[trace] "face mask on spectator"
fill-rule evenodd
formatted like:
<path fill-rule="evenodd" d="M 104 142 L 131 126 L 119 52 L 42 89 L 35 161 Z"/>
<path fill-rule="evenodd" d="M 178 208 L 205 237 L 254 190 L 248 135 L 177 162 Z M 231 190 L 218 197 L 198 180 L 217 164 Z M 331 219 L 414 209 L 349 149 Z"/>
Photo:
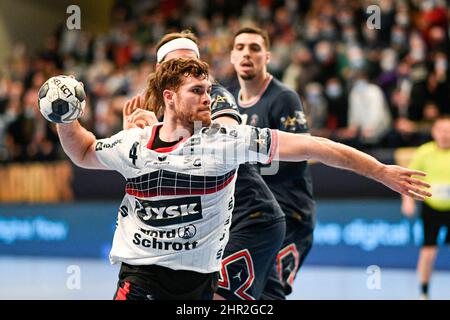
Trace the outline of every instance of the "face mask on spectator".
<path fill-rule="evenodd" d="M 405 27 L 409 26 L 410 22 L 408 15 L 400 13 L 396 15 L 396 23 L 401 26 L 404 27 Z"/>
<path fill-rule="evenodd" d="M 35 117 L 35 112 L 33 111 L 33 107 L 25 107 L 24 116 L 25 118 L 30 119 Z"/>
<path fill-rule="evenodd" d="M 306 97 L 307 101 L 311 104 L 317 104 L 321 102 L 321 90 L 320 88 L 312 87 L 313 88 L 309 88 L 306 93 Z"/>
<path fill-rule="evenodd" d="M 342 86 L 336 83 L 333 83 L 326 86 L 326 95 L 331 98 L 336 98 L 341 96 L 342 94 Z"/>
<path fill-rule="evenodd" d="M 366 79 L 358 79 L 357 81 L 356 79 L 354 86 L 356 90 L 361 90 L 365 89 L 368 83 Z"/>
<path fill-rule="evenodd" d="M 356 33 L 351 31 L 349 32 L 344 32 L 343 37 L 344 41 L 347 42 L 355 42 L 356 40 Z"/>
<path fill-rule="evenodd" d="M 396 66 L 396 62 L 395 59 L 389 58 L 385 58 L 381 60 L 380 65 L 383 71 L 390 71 L 394 70 Z"/>
<path fill-rule="evenodd" d="M 435 61 L 435 69 L 438 70 L 446 71 L 448 66 L 447 60 L 445 59 L 440 58 Z"/>
<path fill-rule="evenodd" d="M 411 57 L 416 61 L 423 61 L 425 57 L 425 53 L 423 49 L 413 49 L 411 52 Z"/>
<path fill-rule="evenodd" d="M 396 31 L 392 33 L 392 41 L 394 44 L 403 45 L 406 41 L 406 37 L 404 33 Z"/>
<path fill-rule="evenodd" d="M 333 40 L 337 38 L 336 31 L 334 28 L 327 28 L 329 29 L 324 29 L 322 32 L 323 37 L 326 39 Z"/>
<path fill-rule="evenodd" d="M 331 54 L 332 53 L 328 50 L 323 50 L 323 49 L 321 50 L 316 50 L 315 55 L 316 53 L 316 58 L 317 58 L 319 62 L 324 62 L 328 60 Z"/>
<path fill-rule="evenodd" d="M 433 0 L 424 0 L 426 1 L 422 1 L 421 6 L 422 10 L 424 11 L 428 11 L 434 8 L 435 6 L 435 1 Z"/>
<path fill-rule="evenodd" d="M 357 57 L 353 58 L 350 58 L 350 64 L 352 68 L 362 68 L 364 66 L 365 62 L 363 57 Z"/>

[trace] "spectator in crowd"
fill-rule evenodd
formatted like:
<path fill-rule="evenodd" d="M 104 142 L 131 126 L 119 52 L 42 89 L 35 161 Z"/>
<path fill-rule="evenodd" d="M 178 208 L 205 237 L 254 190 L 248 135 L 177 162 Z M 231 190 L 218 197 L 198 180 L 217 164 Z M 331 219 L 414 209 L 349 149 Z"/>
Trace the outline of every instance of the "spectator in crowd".
<path fill-rule="evenodd" d="M 378 147 L 416 146 L 424 142 L 424 137 L 429 134 L 429 124 L 423 125 L 435 105 L 439 115 L 448 112 L 450 87 L 448 62 L 449 36 L 448 14 L 443 0 L 409 1 L 334 1 L 330 0 L 304 1 L 246 1 L 230 3 L 220 0 L 176 1 L 136 1 L 131 4 L 118 0 L 112 9 L 110 30 L 106 33 L 94 35 L 86 28 L 73 33 L 60 25 L 44 42 L 36 56 L 21 42 L 13 46 L 10 59 L 0 66 L 0 78 L 2 82 L 21 83 L 23 89 L 18 98 L 7 92 L 0 93 L 3 115 L 10 109 L 15 111 L 18 118 L 2 122 L 0 140 L 8 146 L 0 161 L 12 160 L 31 161 L 40 158 L 17 150 L 26 148 L 21 144 L 38 138 L 20 139 L 18 132 L 29 130 L 25 115 L 25 109 L 31 115 L 31 105 L 26 106 L 25 101 L 31 87 L 39 87 L 46 78 L 59 74 L 72 74 L 84 82 L 92 109 L 84 124 L 102 138 L 121 127 L 120 104 L 143 90 L 138 79 L 153 71 L 147 61 L 154 61 L 155 45 L 159 38 L 173 29 L 190 28 L 202 38 L 201 55 L 214 69 L 217 80 L 230 87 L 235 80 L 227 56 L 233 34 L 244 24 L 252 22 L 268 30 L 272 41 L 273 58 L 269 70 L 304 97 L 309 83 L 320 83 L 328 103 L 326 128 L 334 131 L 337 112 L 345 119 L 343 113 L 336 111 L 335 102 L 327 93 L 330 79 L 337 79 L 342 89 L 338 110 L 343 105 L 341 100 L 347 100 L 353 85 L 356 69 L 367 68 L 369 80 L 381 88 L 392 119 L 387 140 L 374 139 L 370 146 Z M 365 9 L 372 4 L 379 5 L 381 10 L 380 29 L 369 29 L 366 23 L 369 16 Z M 42 140 L 51 141 L 51 130 L 45 130 Z M 32 78 L 37 72 L 41 72 L 33 84 Z M 343 122 L 339 119 L 337 127 L 343 127 Z M 35 132 L 44 132 L 41 128 Z"/>
<path fill-rule="evenodd" d="M 337 138 L 348 144 L 360 147 L 371 147 L 375 144 L 381 142 L 390 128 L 391 122 L 391 117 L 382 90 L 376 85 L 368 82 L 367 75 L 363 70 L 359 70 L 356 75 L 354 84 L 349 94 L 348 125 L 346 128 L 339 131 Z"/>

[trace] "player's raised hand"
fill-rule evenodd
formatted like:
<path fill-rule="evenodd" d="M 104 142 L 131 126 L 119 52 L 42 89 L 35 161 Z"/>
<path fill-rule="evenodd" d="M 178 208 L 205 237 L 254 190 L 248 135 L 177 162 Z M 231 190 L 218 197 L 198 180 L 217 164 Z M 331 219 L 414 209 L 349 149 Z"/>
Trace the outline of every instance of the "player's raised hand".
<path fill-rule="evenodd" d="M 417 178 L 413 178 L 413 176 L 426 176 L 426 173 L 420 171 L 408 169 L 400 166 L 392 165 L 386 165 L 384 170 L 377 179 L 388 187 L 395 191 L 412 198 L 416 200 L 423 201 L 426 197 L 430 197 L 433 195 L 425 188 L 431 188 L 429 184 Z"/>
<path fill-rule="evenodd" d="M 124 130 L 137 127 L 143 128 L 158 122 L 157 118 L 153 112 L 141 109 L 141 96 L 135 96 L 130 100 L 126 103 L 123 109 L 123 128 Z"/>

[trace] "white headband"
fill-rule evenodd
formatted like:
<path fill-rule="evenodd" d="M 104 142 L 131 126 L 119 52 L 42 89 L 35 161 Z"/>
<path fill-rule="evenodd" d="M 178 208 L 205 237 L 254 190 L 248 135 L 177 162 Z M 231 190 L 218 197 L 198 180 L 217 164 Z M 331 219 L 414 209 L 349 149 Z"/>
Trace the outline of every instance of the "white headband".
<path fill-rule="evenodd" d="M 171 52 L 177 50 L 184 49 L 191 50 L 195 52 L 197 56 L 197 58 L 200 58 L 198 47 L 195 43 L 195 42 L 187 38 L 177 38 L 175 39 L 170 41 L 161 46 L 157 52 L 157 63 L 161 63 L 166 55 Z"/>

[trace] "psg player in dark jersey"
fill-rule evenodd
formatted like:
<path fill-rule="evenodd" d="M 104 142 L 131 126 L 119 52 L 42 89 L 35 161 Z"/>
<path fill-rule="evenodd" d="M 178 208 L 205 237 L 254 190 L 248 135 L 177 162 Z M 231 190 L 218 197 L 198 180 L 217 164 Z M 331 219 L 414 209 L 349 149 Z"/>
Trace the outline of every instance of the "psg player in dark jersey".
<path fill-rule="evenodd" d="M 219 277 L 216 299 L 237 300 L 249 300 L 260 299 L 268 277 L 284 238 L 285 230 L 285 217 L 280 207 L 255 166 L 248 164 L 243 164 L 239 168 L 235 192 L 235 201 L 229 239 L 223 254 L 222 265 Z M 157 45 L 157 54 L 158 64 L 173 58 L 199 58 L 196 36 L 189 32 L 166 34 Z M 216 82 L 212 87 L 211 94 L 211 118 L 222 124 L 240 124 L 241 120 L 234 98 L 226 89 Z M 134 124 L 144 125 L 148 124 L 148 113 L 135 107 L 141 105 L 137 96 L 128 103 L 124 110 L 124 127 Z M 145 109 L 152 110 L 151 102 L 145 99 Z"/>
<path fill-rule="evenodd" d="M 231 90 L 237 102 L 240 112 L 247 124 L 262 128 L 266 127 L 294 133 L 305 134 L 309 132 L 302 104 L 296 92 L 287 87 L 267 72 L 267 65 L 270 61 L 269 38 L 266 31 L 253 27 L 246 27 L 241 29 L 235 34 L 231 54 L 231 61 L 236 71 L 240 86 Z M 260 168 L 264 179 L 279 203 L 286 217 L 286 236 L 263 294 L 263 299 L 284 299 L 287 294 L 291 293 L 294 279 L 312 245 L 315 220 L 315 204 L 313 198 L 311 177 L 307 163 L 278 162 L 278 168 L 272 164 L 271 168 Z"/>

